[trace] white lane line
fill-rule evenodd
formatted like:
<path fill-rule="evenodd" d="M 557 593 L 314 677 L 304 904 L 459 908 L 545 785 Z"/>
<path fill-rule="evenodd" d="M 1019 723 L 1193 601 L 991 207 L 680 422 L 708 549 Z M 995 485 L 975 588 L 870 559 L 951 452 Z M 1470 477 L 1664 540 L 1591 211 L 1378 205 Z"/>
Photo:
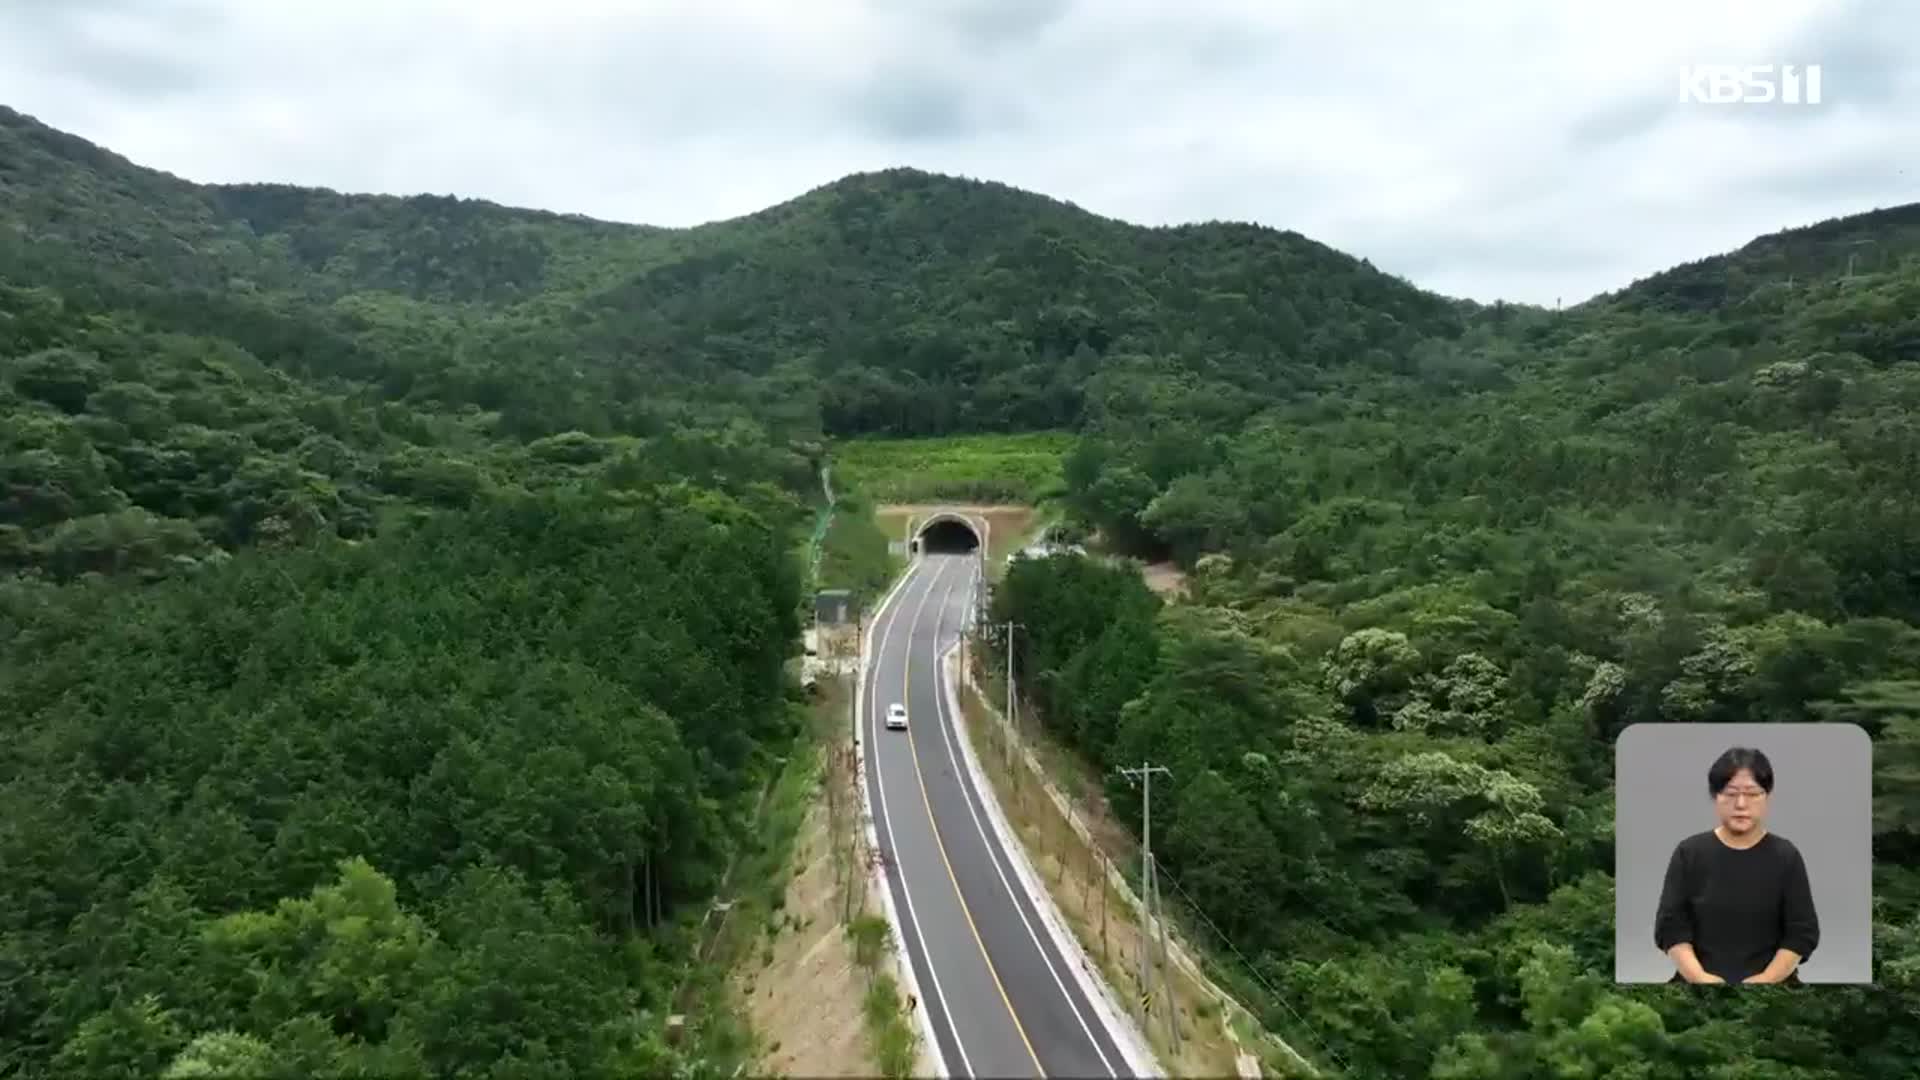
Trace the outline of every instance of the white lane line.
<path fill-rule="evenodd" d="M 1028 1052 L 1038 1075 L 1043 1078 L 1048 1074 L 1022 1024 L 978 928 L 977 922 L 957 879 L 950 856 L 945 846 L 943 834 L 931 805 L 931 797 L 917 753 L 916 724 L 908 728 L 910 750 L 914 753 L 914 767 L 936 843 L 963 915 L 975 939 L 982 958 L 1007 1011 L 1007 1015 Z M 911 701 L 911 656 L 926 602 L 934 591 L 929 587 L 916 608 L 910 631 L 909 662 L 903 682 L 906 698 Z M 934 689 L 936 705 L 936 725 L 940 724 L 939 631 L 941 611 L 936 609 L 933 642 Z M 943 567 L 935 576 L 935 584 L 949 575 Z M 942 595 L 943 605 L 951 590 L 951 584 Z"/>
<path fill-rule="evenodd" d="M 990 825 L 1002 839 L 1001 850 L 1026 892 L 1058 952 L 1122 1059 L 1122 1064 L 1134 1077 L 1155 1078 L 1165 1075 L 1140 1029 L 1133 1023 L 1114 990 L 1066 920 L 1030 861 L 998 799 L 983 796 L 980 803 Z M 990 792 L 992 788 L 984 769 L 970 742 L 963 738 L 958 741 L 976 792 Z M 1064 816 L 1072 817 L 1071 808 L 1057 792 L 1048 791 L 1048 797 Z M 958 711 L 958 683 L 949 686 L 949 706 Z M 975 588 L 983 588 L 984 574 L 974 573 Z M 1107 887 L 1107 878 L 1102 874 L 1101 885 Z"/>
<path fill-rule="evenodd" d="M 1001 864 L 1006 854 L 997 851 L 975 808 L 954 741 L 953 718 L 950 714 L 946 691 L 951 688 L 944 671 L 944 651 L 940 649 L 936 633 L 936 677 L 942 690 L 937 696 L 944 742 L 970 816 L 1011 904 L 1064 1000 L 1068 1005 L 1109 1076 L 1118 1076 L 1065 983 L 1018 900 L 1014 886 Z M 941 604 L 943 615 L 953 588 L 950 583 Z"/>
<path fill-rule="evenodd" d="M 927 976 L 933 988 L 933 994 L 945 1016 L 965 1074 L 971 1076 L 973 1072 L 947 998 L 941 988 L 929 948 L 928 940 L 917 919 L 907 878 L 896 856 L 893 878 L 898 881 L 907 916 L 921 945 Z M 880 765 L 880 743 L 875 740 L 871 768 L 877 798 L 882 812 L 880 818 L 884 825 L 889 853 L 899 851 L 892 830 L 892 814 L 887 808 L 883 771 Z M 898 612 L 891 612 L 882 631 L 877 651 L 884 663 L 887 644 L 898 618 Z M 870 739 L 878 739 L 878 702 L 868 701 L 869 708 L 865 718 Z M 946 1066 L 928 1015 L 927 1025 L 934 1055 L 945 1071 Z M 877 691 L 879 665 L 875 665 L 872 680 Z M 923 592 L 931 592 L 930 580 Z M 918 565 L 908 572 L 919 573 Z M 912 967 L 910 954 L 907 958 L 907 966 Z"/>
<path fill-rule="evenodd" d="M 861 738 L 867 712 L 868 683 L 875 679 L 870 660 L 877 634 L 862 633 L 855 691 L 855 708 L 849 733 L 856 747 L 861 747 L 858 766 L 863 771 L 857 787 L 863 818 L 863 829 L 870 851 L 881 851 L 872 794 L 864 776 L 867 765 Z M 894 933 L 890 934 L 889 950 L 895 958 L 905 989 L 917 998 L 921 989 L 900 917 L 884 867 L 876 860 L 869 871 L 869 878 Z M 918 1011 L 918 1024 L 924 1041 L 923 1046 L 936 1076 L 951 1076 L 951 1070 L 938 1040 L 931 1003 L 927 1009 Z M 910 582 L 917 559 L 894 581 L 873 611 L 872 623 L 878 628 L 895 598 Z"/>
<path fill-rule="evenodd" d="M 1115 993 L 1054 902 L 997 799 L 983 796 L 979 803 L 990 825 L 1002 841 L 1001 850 L 1018 878 L 1063 961 L 1119 1053 L 1125 1067 L 1136 1077 L 1149 1078 L 1165 1076 L 1143 1034 L 1128 1016 Z M 976 792 L 989 792 L 993 790 L 980 759 L 968 739 L 957 739 Z M 1063 815 L 1070 815 L 1070 808 L 1056 792 L 1047 794 Z M 958 716 L 958 683 L 949 686 L 949 705 Z M 985 578 L 977 572 L 974 576 L 976 589 Z"/>

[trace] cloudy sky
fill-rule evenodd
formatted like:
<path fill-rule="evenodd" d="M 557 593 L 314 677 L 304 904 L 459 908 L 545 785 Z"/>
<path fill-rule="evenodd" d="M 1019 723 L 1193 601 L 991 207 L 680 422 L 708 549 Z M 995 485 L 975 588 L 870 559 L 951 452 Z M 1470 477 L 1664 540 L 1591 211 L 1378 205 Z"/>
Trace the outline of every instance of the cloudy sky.
<path fill-rule="evenodd" d="M 1294 229 L 1442 293 L 1569 305 L 1684 260 L 1728 250 L 1765 231 L 1920 199 L 1920 2 L 1876 0 L 808 0 L 0 0 L 0 101 L 146 164 L 198 181 L 282 181 L 354 191 L 455 194 L 630 222 L 685 226 L 759 210 L 851 172 L 901 165 L 1006 182 L 1141 224 L 1234 218 Z M 1682 103 L 1680 69 L 1686 64 L 1820 64 L 1822 100 L 1816 105 Z"/>

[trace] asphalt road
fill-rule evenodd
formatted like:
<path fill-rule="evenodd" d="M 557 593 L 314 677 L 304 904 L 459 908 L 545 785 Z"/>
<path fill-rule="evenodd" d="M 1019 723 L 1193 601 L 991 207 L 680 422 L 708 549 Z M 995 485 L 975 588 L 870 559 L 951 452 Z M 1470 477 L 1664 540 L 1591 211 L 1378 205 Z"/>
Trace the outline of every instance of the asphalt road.
<path fill-rule="evenodd" d="M 961 737 L 938 680 L 938 656 L 956 643 L 968 617 L 980 564 L 973 555 L 923 555 L 869 630 L 873 643 L 861 726 L 865 776 L 880 846 L 893 870 L 887 876 L 902 938 L 942 1055 L 951 1075 L 975 1077 L 1110 1077 L 1127 1075 L 1128 1064 L 1048 934 L 998 841 L 958 748 Z M 884 711 L 893 702 L 906 703 L 910 724 L 905 732 L 884 729 Z"/>

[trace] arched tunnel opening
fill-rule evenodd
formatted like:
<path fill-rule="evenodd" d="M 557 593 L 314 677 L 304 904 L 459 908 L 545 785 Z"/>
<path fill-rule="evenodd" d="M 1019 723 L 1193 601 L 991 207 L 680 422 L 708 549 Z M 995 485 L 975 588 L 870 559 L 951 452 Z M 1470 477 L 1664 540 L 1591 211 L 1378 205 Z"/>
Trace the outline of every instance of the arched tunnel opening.
<path fill-rule="evenodd" d="M 925 554 L 970 554 L 980 549 L 980 540 L 973 528 L 963 521 L 950 518 L 939 518 L 929 523 L 920 530 L 917 539 L 919 550 Z"/>

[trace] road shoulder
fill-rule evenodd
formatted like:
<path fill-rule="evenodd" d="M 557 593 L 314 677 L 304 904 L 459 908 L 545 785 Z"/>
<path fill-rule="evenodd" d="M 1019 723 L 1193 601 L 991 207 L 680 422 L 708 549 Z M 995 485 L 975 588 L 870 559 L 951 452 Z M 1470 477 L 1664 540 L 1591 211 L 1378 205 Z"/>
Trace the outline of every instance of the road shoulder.
<path fill-rule="evenodd" d="M 1133 1076 L 1157 1077 L 1166 1075 L 1147 1043 L 1075 933 L 1069 929 L 1051 893 L 1033 867 L 1025 847 L 1007 819 L 973 746 L 957 689 L 959 670 L 957 645 L 943 652 L 939 659 L 941 692 L 948 705 L 948 714 L 968 777 L 987 816 L 987 822 L 1060 958 L 1126 1060 L 1126 1070 Z"/>
<path fill-rule="evenodd" d="M 867 631 L 861 638 L 854 707 L 850 723 L 855 767 L 854 783 L 858 792 L 860 815 L 866 852 L 880 852 L 877 824 L 865 775 L 864 754 L 859 752 L 867 710 L 866 692 L 878 635 Z M 888 971 L 912 1000 L 925 1001 L 910 961 L 902 932 L 902 919 L 894 904 L 885 866 L 877 859 L 869 859 L 868 895 L 877 895 L 889 928 Z M 928 1009 L 914 1009 L 919 1046 L 917 1076 L 951 1076 L 939 1047 Z M 863 616 L 864 627 L 875 627 L 912 577 L 919 560 L 912 560 L 870 612 Z"/>

